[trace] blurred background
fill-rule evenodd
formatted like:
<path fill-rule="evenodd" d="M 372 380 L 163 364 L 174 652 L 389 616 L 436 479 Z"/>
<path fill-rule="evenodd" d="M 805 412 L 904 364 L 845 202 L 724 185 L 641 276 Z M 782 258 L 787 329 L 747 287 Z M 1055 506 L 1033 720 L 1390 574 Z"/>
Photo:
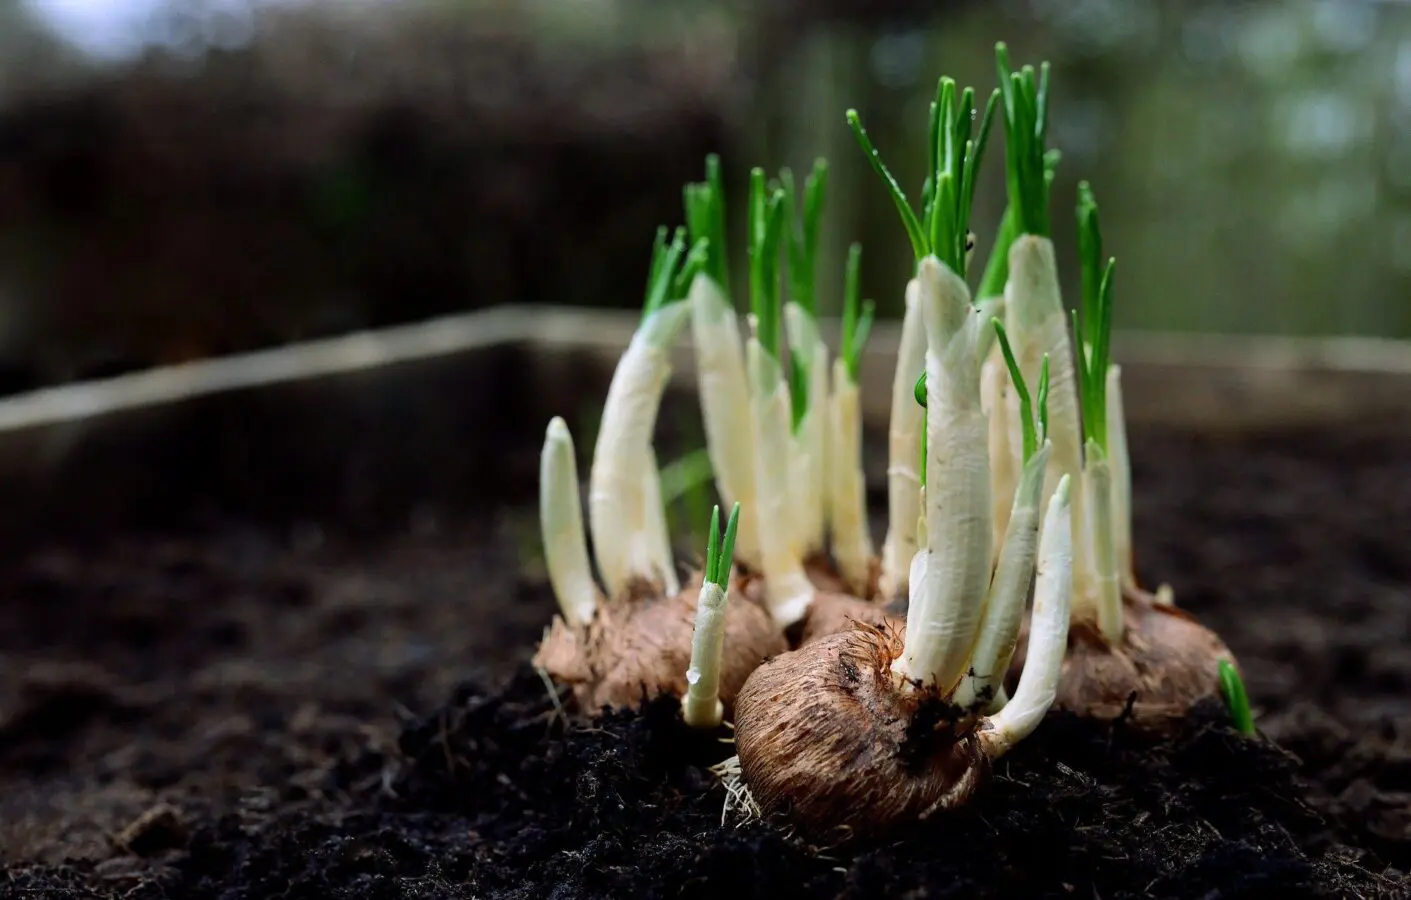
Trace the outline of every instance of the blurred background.
<path fill-rule="evenodd" d="M 1108 249 L 1119 258 L 1116 325 L 1128 329 L 1411 337 L 1411 3 L 1341 0 L 1232 3 L 1135 0 L 787 0 L 733 4 L 652 0 L 0 0 L 0 393 L 511 302 L 637 307 L 655 227 L 681 221 L 681 184 L 700 177 L 707 152 L 723 154 L 738 232 L 748 167 L 807 169 L 817 154 L 833 164 L 819 278 L 824 308 L 837 308 L 846 244 L 864 242 L 864 292 L 895 315 L 911 254 L 895 213 L 844 124 L 844 110 L 856 106 L 881 152 L 910 192 L 920 190 L 927 104 L 942 73 L 987 93 L 994 86 L 993 43 L 1006 40 L 1017 62 L 1053 62 L 1051 144 L 1065 152 L 1054 194 L 1056 236 L 1068 286 L 1076 274 L 1071 211 L 1078 179 L 1091 180 L 1101 204 Z M 982 254 L 1004 202 L 1001 143 L 992 143 L 976 213 Z"/>

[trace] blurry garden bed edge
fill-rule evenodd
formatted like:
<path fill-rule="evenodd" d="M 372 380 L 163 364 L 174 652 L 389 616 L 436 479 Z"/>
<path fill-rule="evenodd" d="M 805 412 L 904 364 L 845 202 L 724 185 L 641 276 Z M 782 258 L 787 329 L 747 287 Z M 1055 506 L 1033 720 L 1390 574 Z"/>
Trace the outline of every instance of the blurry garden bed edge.
<path fill-rule="evenodd" d="M 408 498 L 432 497 L 449 505 L 478 500 L 511 484 L 532 488 L 543 427 L 552 414 L 573 415 L 584 397 L 600 397 L 637 322 L 637 313 L 550 307 L 503 306 L 424 322 L 37 391 L 0 402 L 0 546 L 10 550 L 59 531 L 101 532 L 112 524 L 162 524 L 163 511 L 203 506 L 215 517 L 227 511 L 292 517 L 337 515 L 352 523 L 405 514 Z M 1336 427 L 1402 417 L 1411 405 L 1411 343 L 1356 338 L 1300 338 L 1126 333 L 1115 336 L 1130 424 L 1236 434 L 1295 427 Z M 863 411 L 868 429 L 886 429 L 899 324 L 879 322 L 862 361 Z M 688 340 L 678 346 L 674 379 L 684 388 L 695 380 Z M 825 336 L 836 346 L 836 324 L 825 322 Z"/>

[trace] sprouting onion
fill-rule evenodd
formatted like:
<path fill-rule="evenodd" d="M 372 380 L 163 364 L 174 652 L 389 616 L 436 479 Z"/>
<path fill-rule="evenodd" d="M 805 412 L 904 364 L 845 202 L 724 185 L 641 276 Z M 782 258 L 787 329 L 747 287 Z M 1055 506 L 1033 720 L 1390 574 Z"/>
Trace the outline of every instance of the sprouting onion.
<path fill-rule="evenodd" d="M 980 162 L 997 106 L 998 92 L 990 96 L 977 133 L 973 133 L 975 113 L 975 93 L 970 87 L 958 92 L 953 78 L 939 79 L 936 98 L 931 104 L 927 148 L 927 174 L 918 215 L 871 142 L 856 110 L 847 111 L 847 121 L 862 149 L 893 200 L 910 241 L 917 264 L 931 254 L 963 279 L 970 254 L 969 221 Z M 907 284 L 906 305 L 892 394 L 888 473 L 889 525 L 882 555 L 881 587 L 885 596 L 906 593 L 911 561 L 919 545 L 924 468 L 915 463 L 925 434 L 924 413 L 914 402 L 916 377 L 924 368 L 926 337 L 919 315 L 916 279 Z"/>
<path fill-rule="evenodd" d="M 855 834 L 889 829 L 966 802 L 995 760 L 1036 728 L 1055 696 L 1068 629 L 1072 548 L 1067 479 L 1063 479 L 1049 504 L 1040 541 L 1022 534 L 1026 520 L 1034 530 L 1037 517 L 1013 516 L 1011 547 L 1002 550 L 1003 570 L 991 571 L 987 441 L 979 393 L 978 335 L 990 324 L 980 319 L 961 276 L 929 254 L 917 266 L 917 304 L 926 333 L 926 425 L 929 435 L 926 545 L 913 559 L 904 637 L 889 626 L 860 625 L 822 638 L 765 663 L 749 678 L 736 703 L 736 740 L 742 774 L 762 809 L 784 811 L 805 828 L 823 830 L 845 825 Z M 957 708 L 956 701 L 974 665 L 978 632 L 995 635 L 1001 652 L 1008 619 L 1021 616 L 1038 553 L 1038 574 L 1027 666 L 1009 703 L 992 717 L 979 716 L 979 697 L 972 708 Z"/>
<path fill-rule="evenodd" d="M 602 706 L 630 706 L 661 693 L 684 696 L 698 596 L 680 588 L 666 525 L 661 481 L 651 440 L 662 393 L 670 374 L 669 352 L 690 310 L 683 296 L 712 279 L 705 271 L 709 261 L 709 238 L 702 237 L 686 252 L 686 228 L 680 228 L 668 244 L 665 229 L 658 232 L 650 266 L 642 321 L 614 374 L 604 406 L 590 473 L 589 516 L 595 554 L 605 590 L 599 593 L 588 564 L 571 438 L 561 418 L 549 423 L 541 464 L 541 524 L 550 577 L 561 610 L 535 654 L 535 664 L 558 682 L 570 685 L 580 706 L 593 711 Z M 765 658 L 784 649 L 783 637 L 767 614 L 751 603 L 727 610 L 722 605 L 715 627 L 723 630 L 725 650 L 716 667 L 716 696 L 727 708 L 750 673 Z"/>
<path fill-rule="evenodd" d="M 702 586 L 697 603 L 695 625 L 689 666 L 686 673 L 687 689 L 682 701 L 683 717 L 688 725 L 699 728 L 714 728 L 720 725 L 725 709 L 720 699 L 720 673 L 723 656 L 729 581 L 740 512 L 739 504 L 734 504 L 722 538 L 720 530 L 720 510 L 717 505 L 712 512 Z"/>
<path fill-rule="evenodd" d="M 615 371 L 604 406 L 589 482 L 589 521 L 598 568 L 609 594 L 623 593 L 633 578 L 660 582 L 668 594 L 680 587 L 664 530 L 664 515 L 651 500 L 660 497 L 658 474 L 652 452 L 652 437 L 661 397 L 670 374 L 669 351 L 684 324 L 688 306 L 680 302 L 684 288 L 682 261 L 686 254 L 686 230 L 679 227 L 668 245 L 664 228 L 658 231 L 653 250 L 641 324 Z M 698 243 L 686 263 L 692 277 L 705 260 L 705 244 Z"/>

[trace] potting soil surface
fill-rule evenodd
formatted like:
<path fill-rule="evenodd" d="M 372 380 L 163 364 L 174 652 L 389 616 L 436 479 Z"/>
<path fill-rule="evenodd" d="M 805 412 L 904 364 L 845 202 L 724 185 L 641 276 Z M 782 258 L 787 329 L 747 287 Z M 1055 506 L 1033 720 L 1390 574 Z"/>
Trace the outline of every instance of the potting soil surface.
<path fill-rule="evenodd" d="M 1244 441 L 1149 431 L 1133 433 L 1137 562 L 1145 584 L 1171 583 L 1178 603 L 1222 634 L 1242 662 L 1262 738 L 1239 737 L 1218 702 L 1196 708 L 1180 735 L 1156 742 L 1119 723 L 1053 715 L 996 769 L 995 778 L 969 808 L 919 827 L 905 839 L 819 847 L 773 822 L 721 822 L 725 794 L 707 766 L 731 754 L 728 742 L 683 732 L 669 702 L 588 722 L 564 720 L 527 660 L 554 607 L 536 558 L 532 503 L 456 523 L 424 521 L 376 544 L 343 539 L 333 525 L 280 531 L 232 525 L 175 535 L 116 535 L 97 546 L 55 546 L 5 565 L 0 585 L 0 895 L 22 897 L 246 898 L 929 897 L 1411 897 L 1411 528 L 1411 466 L 1403 437 L 1297 433 Z"/>

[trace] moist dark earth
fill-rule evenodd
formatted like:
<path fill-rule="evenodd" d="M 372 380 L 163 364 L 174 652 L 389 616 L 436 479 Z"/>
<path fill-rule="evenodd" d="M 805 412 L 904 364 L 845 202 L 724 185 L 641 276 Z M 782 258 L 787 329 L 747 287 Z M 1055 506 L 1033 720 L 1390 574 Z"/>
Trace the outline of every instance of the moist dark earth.
<path fill-rule="evenodd" d="M 554 607 L 537 562 L 532 505 L 524 502 L 461 522 L 422 520 L 381 541 L 352 540 L 330 525 L 277 531 L 231 524 L 173 535 L 127 534 L 90 545 L 54 546 L 7 563 L 0 573 L 0 895 L 22 897 L 246 898 L 913 897 L 1411 897 L 1411 466 L 1403 435 L 1284 433 L 1251 441 L 1142 430 L 1133 435 L 1139 568 L 1147 586 L 1170 582 L 1181 605 L 1218 630 L 1241 659 L 1263 738 L 1247 741 L 1233 732 L 1218 702 L 1195 709 L 1183 733 L 1156 743 L 1121 724 L 1055 716 L 997 768 L 996 778 L 971 807 L 889 842 L 817 847 L 771 823 L 721 823 L 724 794 L 707 767 L 731 753 L 719 737 L 684 734 L 670 704 L 567 725 L 526 661 Z"/>

